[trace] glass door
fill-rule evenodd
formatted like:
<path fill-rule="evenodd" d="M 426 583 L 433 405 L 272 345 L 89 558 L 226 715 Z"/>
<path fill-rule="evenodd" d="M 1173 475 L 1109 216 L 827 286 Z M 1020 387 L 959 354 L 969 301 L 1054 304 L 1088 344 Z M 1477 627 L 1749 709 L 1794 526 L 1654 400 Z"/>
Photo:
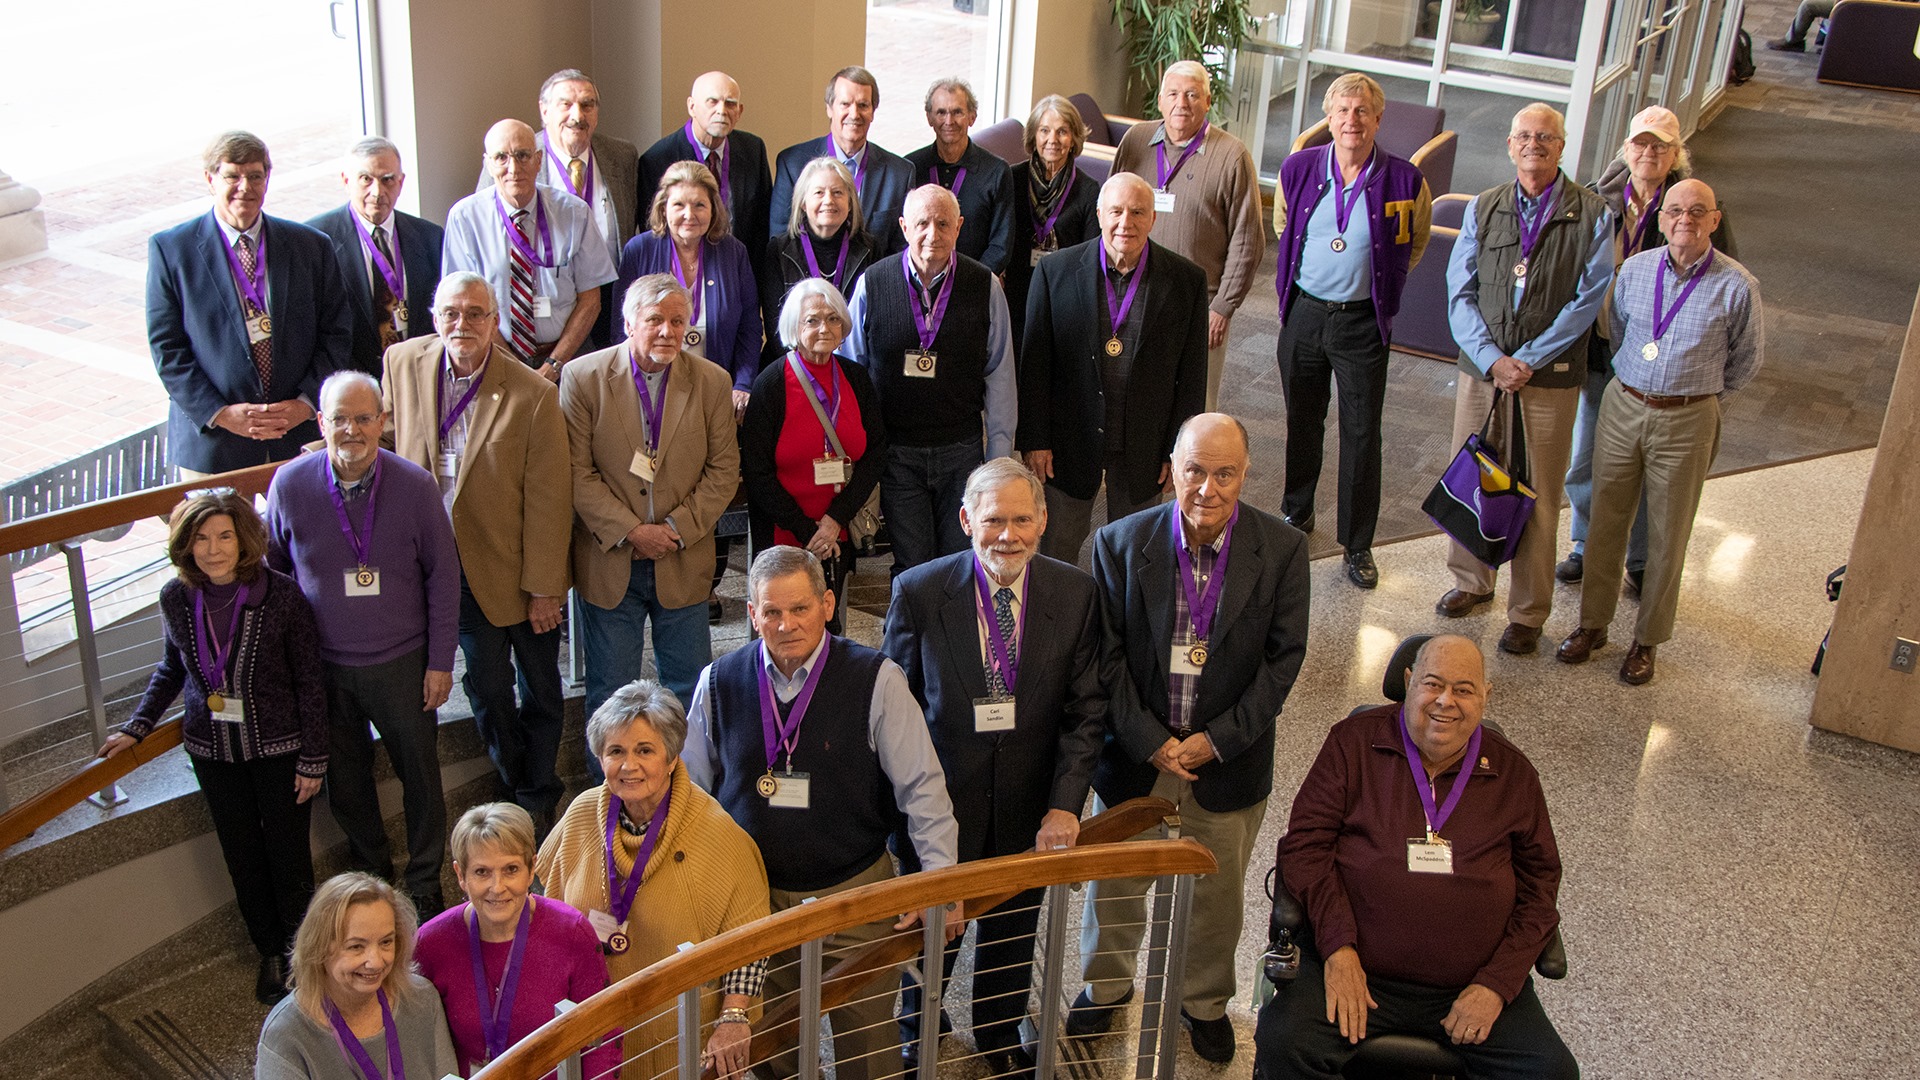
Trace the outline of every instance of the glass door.
<path fill-rule="evenodd" d="M 868 0 L 865 64 L 880 85 L 881 103 L 868 137 L 901 156 L 933 141 L 923 108 L 928 84 L 945 76 L 967 79 L 979 101 L 978 124 L 992 123 L 1004 115 L 1007 80 L 1004 48 L 1010 21 L 1010 0 Z"/>

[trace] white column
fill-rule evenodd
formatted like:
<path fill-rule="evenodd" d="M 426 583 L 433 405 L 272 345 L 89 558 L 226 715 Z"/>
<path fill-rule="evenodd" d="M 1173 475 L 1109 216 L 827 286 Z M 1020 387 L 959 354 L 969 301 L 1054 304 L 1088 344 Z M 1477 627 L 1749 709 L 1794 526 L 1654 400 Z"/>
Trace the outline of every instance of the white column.
<path fill-rule="evenodd" d="M 20 184 L 0 170 L 0 262 L 47 250 L 47 235 L 44 214 L 39 208 L 41 196 L 37 190 Z"/>

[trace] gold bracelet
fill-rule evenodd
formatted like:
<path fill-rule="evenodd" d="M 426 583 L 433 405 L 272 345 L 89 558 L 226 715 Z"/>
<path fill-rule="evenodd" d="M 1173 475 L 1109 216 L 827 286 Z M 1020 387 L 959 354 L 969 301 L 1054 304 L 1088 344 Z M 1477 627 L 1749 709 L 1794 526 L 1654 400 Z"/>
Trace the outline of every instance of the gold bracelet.
<path fill-rule="evenodd" d="M 735 1007 L 723 1009 L 716 1021 L 716 1025 L 733 1023 L 750 1024 L 750 1018 L 746 1009 Z"/>

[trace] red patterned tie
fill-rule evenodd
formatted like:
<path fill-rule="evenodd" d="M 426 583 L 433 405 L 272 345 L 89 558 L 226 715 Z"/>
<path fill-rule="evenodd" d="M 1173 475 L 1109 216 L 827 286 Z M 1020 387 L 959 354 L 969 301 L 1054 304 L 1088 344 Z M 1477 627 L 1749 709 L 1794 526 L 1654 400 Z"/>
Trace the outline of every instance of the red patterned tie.
<path fill-rule="evenodd" d="M 271 394 L 272 355 L 271 335 L 267 335 L 250 343 L 250 350 L 263 392 Z M 256 272 L 256 256 L 252 238 L 242 233 L 239 237 L 239 257 L 243 272 L 250 282 L 254 279 Z M 248 322 L 264 314 L 242 292 L 243 313 Z"/>
<path fill-rule="evenodd" d="M 535 293 L 535 277 L 532 264 L 522 250 L 522 245 L 528 241 L 523 222 L 528 211 L 520 210 L 513 215 L 514 228 L 519 234 L 520 244 L 508 243 L 511 266 L 511 291 L 509 331 L 512 346 L 524 357 L 530 354 L 537 344 L 533 311 L 533 300 Z"/>

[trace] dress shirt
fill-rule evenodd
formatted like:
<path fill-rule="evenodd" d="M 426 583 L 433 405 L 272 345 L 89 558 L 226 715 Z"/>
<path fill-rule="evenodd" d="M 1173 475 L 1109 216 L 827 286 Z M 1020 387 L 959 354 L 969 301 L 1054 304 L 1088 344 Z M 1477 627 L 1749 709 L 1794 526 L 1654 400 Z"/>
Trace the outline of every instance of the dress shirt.
<path fill-rule="evenodd" d="M 536 185 L 535 199 L 544 204 L 556 267 L 533 266 L 536 294 L 550 297 L 550 315 L 533 319 L 536 339 L 543 344 L 558 340 L 580 294 L 617 280 L 616 264 L 585 203 L 565 192 Z M 459 200 L 448 213 L 442 263 L 442 275 L 463 269 L 486 276 L 494 292 L 495 306 L 505 316 L 511 305 L 510 244 L 494 205 L 497 189 L 491 188 Z M 534 253 L 544 256 L 534 203 L 529 202 L 524 230 Z"/>
<path fill-rule="evenodd" d="M 876 752 L 882 770 L 892 783 L 897 807 L 908 817 L 908 831 L 923 869 L 941 869 L 957 862 L 958 830 L 946 789 L 944 774 L 926 731 L 925 717 L 899 666 L 890 659 L 882 659 L 869 709 L 869 747 Z M 682 757 L 691 781 L 711 792 L 718 750 L 710 731 L 707 676 L 698 681 L 687 716 L 687 735 Z M 791 677 L 784 676 L 759 644 L 763 667 L 778 700 L 791 704 L 824 654 L 830 635 L 824 636 Z"/>
<path fill-rule="evenodd" d="M 234 229 L 215 213 L 214 219 L 229 249 L 238 257 L 238 238 L 243 235 L 248 236 L 256 254 L 256 270 L 262 280 L 262 295 L 270 307 L 272 296 L 269 277 L 265 274 L 265 263 L 260 261 L 261 241 L 264 234 L 265 214 L 257 216 L 253 225 L 245 231 Z M 243 311 L 245 302 L 245 294 L 237 277 L 233 277 L 233 284 L 237 294 L 241 297 Z"/>
<path fill-rule="evenodd" d="M 1339 171 L 1332 152 L 1327 155 L 1330 185 L 1325 189 L 1309 216 L 1296 284 L 1307 295 L 1331 303 L 1354 302 L 1371 296 L 1372 220 L 1364 190 L 1355 203 L 1345 231 L 1338 227 L 1337 203 L 1342 195 L 1351 192 L 1351 188 L 1342 189 Z M 1371 167 L 1385 168 L 1385 152 L 1376 152 L 1354 181 L 1362 187 L 1371 179 Z M 1345 249 L 1335 253 L 1330 244 L 1335 237 L 1344 239 Z"/>
<path fill-rule="evenodd" d="M 1028 573 L 1028 565 L 1023 565 L 1015 580 L 1003 587 L 990 572 L 987 573 L 988 595 L 988 608 L 983 612 L 979 606 L 977 585 L 974 591 L 976 620 L 979 637 L 983 668 L 991 664 L 987 619 L 994 616 L 993 598 L 1000 588 L 1004 587 L 1012 590 L 1011 608 L 1015 625 L 1015 638 L 1008 643 L 1014 663 L 1018 667 L 1018 655 L 1019 637 L 1023 622 Z"/>
<path fill-rule="evenodd" d="M 1764 342 L 1764 322 L 1758 284 L 1742 264 L 1716 250 L 1710 265 L 1701 258 L 1683 272 L 1672 263 L 1671 249 L 1665 247 L 1628 258 L 1614 281 L 1610 336 L 1622 346 L 1613 359 L 1614 372 L 1622 383 L 1643 393 L 1678 396 L 1713 394 L 1723 397 L 1746 386 L 1761 367 Z M 1654 290 L 1658 268 L 1664 259 L 1668 270 L 1662 300 L 1668 311 L 1693 275 L 1705 274 L 1658 342 L 1658 356 L 1650 362 L 1642 354 L 1643 345 L 1653 340 Z"/>
<path fill-rule="evenodd" d="M 442 362 L 439 386 L 439 408 L 438 423 L 444 424 L 447 414 L 458 405 L 477 379 L 484 375 L 484 364 L 469 376 L 459 376 L 450 362 Z M 438 441 L 440 452 L 453 452 L 456 463 L 464 458 L 472 417 L 478 402 L 469 402 L 456 421 Z M 444 476 L 440 471 L 440 461 L 436 456 L 434 473 L 441 490 L 444 504 L 451 516 L 457 474 Z"/>
<path fill-rule="evenodd" d="M 591 178 L 593 201 L 591 207 L 593 223 L 607 246 L 610 258 L 617 264 L 623 242 L 611 193 L 598 166 L 597 157 L 590 148 L 584 160 Z M 551 147 L 543 130 L 538 137 L 544 152 L 543 174 L 538 182 L 557 192 L 570 192 L 567 165 L 572 160 L 563 150 Z M 638 212 L 644 217 L 648 208 L 642 207 Z"/>
<path fill-rule="evenodd" d="M 1168 722 L 1175 735 L 1184 738 L 1190 732 L 1200 676 L 1170 672 L 1168 677 L 1169 697 Z M 1204 592 L 1216 566 L 1219 554 L 1232 526 L 1224 528 L 1214 542 L 1195 548 L 1189 543 L 1186 524 L 1175 503 L 1174 508 L 1176 541 L 1186 548 L 1191 559 L 1196 592 Z M 1177 579 L 1173 592 L 1175 604 L 1172 631 L 1175 643 L 1190 643 L 1194 639 L 1185 587 Z M 1176 560 L 1173 570 L 1177 576 L 1183 573 Z"/>
<path fill-rule="evenodd" d="M 1588 256 L 1572 302 L 1563 307 L 1546 330 L 1514 351 L 1513 358 L 1538 371 L 1587 333 L 1596 320 L 1614 269 L 1611 215 L 1601 214 L 1596 222 Z M 1449 286 L 1448 317 L 1456 342 L 1479 371 L 1486 375 L 1502 355 L 1478 310 L 1477 243 L 1477 207 L 1479 196 L 1475 196 L 1465 207 L 1461 229 L 1450 258 L 1447 274 Z M 1526 196 L 1515 182 L 1516 212 L 1529 215 L 1537 208 L 1540 200 Z M 1513 300 L 1517 309 L 1530 277 L 1516 280 Z"/>

